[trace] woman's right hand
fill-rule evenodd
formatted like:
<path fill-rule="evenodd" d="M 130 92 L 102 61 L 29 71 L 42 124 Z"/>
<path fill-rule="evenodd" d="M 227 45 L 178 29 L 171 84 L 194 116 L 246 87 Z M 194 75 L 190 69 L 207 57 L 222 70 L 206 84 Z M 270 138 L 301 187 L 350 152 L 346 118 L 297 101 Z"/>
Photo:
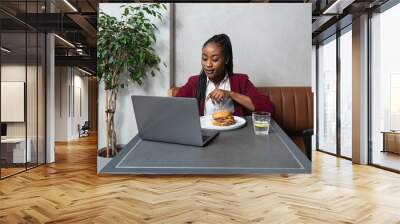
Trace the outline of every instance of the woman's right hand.
<path fill-rule="evenodd" d="M 207 97 L 207 99 L 211 99 L 213 103 L 213 104 L 220 103 L 225 100 L 225 99 L 230 97 L 230 93 L 232 92 L 228 91 L 219 89 L 214 89 Z"/>

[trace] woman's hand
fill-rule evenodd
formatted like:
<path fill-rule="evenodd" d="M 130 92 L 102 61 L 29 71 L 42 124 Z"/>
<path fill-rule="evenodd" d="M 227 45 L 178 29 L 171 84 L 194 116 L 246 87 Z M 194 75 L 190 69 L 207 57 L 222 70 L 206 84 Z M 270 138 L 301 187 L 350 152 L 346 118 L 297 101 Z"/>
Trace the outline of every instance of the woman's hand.
<path fill-rule="evenodd" d="M 213 104 L 218 103 L 219 103 L 225 100 L 225 99 L 230 97 L 231 92 L 229 91 L 218 89 L 214 89 L 207 97 L 207 99 L 211 99 L 213 103 Z"/>
<path fill-rule="evenodd" d="M 253 111 L 255 110 L 255 107 L 253 103 L 250 98 L 250 97 L 235 92 L 218 89 L 214 89 L 207 97 L 206 100 L 211 99 L 213 103 L 214 104 L 219 103 L 226 99 L 226 98 L 230 98 L 234 101 L 242 105 L 248 109 L 248 110 Z"/>

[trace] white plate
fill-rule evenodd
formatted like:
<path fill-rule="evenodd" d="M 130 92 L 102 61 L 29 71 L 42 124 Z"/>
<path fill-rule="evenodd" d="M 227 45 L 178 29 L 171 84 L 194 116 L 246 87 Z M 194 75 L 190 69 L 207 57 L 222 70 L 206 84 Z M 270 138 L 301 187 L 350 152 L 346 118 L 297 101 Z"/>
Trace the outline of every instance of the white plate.
<path fill-rule="evenodd" d="M 208 116 L 204 116 L 200 117 L 200 122 L 202 130 L 203 129 L 222 130 L 232 130 L 237 129 L 242 127 L 246 124 L 246 120 L 244 118 L 236 116 L 234 116 L 234 118 L 236 122 L 235 124 L 228 126 L 214 126 L 211 121 L 212 119 L 211 115 L 206 115 Z"/>

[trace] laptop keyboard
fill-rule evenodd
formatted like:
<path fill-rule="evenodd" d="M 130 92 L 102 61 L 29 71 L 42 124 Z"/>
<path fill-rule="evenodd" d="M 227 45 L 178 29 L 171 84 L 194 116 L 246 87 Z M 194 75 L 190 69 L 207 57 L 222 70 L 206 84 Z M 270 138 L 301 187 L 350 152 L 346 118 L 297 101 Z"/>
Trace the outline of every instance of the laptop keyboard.
<path fill-rule="evenodd" d="M 211 137 L 209 136 L 204 135 L 202 136 L 203 142 L 207 140 L 207 139 Z"/>

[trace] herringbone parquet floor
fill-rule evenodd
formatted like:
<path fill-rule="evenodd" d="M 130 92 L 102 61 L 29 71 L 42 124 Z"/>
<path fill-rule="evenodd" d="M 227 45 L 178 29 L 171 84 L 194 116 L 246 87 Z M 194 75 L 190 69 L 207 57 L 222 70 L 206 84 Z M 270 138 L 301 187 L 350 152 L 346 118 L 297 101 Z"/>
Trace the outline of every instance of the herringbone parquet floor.
<path fill-rule="evenodd" d="M 92 137 L 67 144 L 57 144 L 56 153 L 56 163 L 40 167 L 7 179 L 0 181 L 0 223 L 152 223 L 308 223 L 400 223 L 400 175 L 368 166 L 352 165 L 351 162 L 318 152 L 314 152 L 313 171 L 311 175 L 291 175 L 287 178 L 276 175 L 196 176 L 97 176 L 96 171 L 96 139 Z"/>

